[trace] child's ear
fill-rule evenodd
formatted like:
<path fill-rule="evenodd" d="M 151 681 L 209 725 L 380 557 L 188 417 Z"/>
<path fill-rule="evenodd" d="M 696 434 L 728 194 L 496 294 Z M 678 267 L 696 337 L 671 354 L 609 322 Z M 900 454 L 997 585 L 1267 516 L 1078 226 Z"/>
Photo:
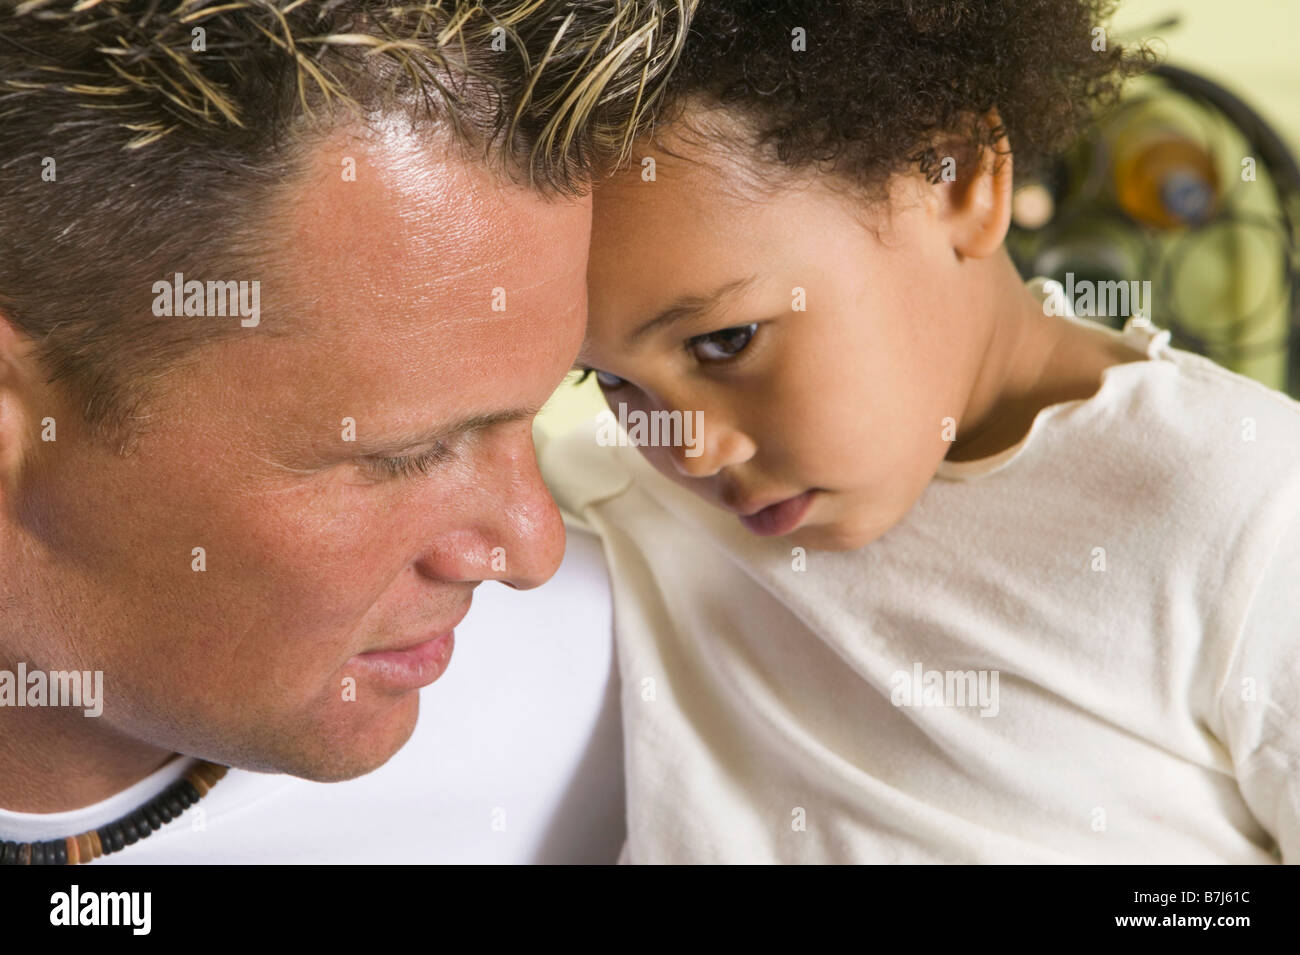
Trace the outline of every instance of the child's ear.
<path fill-rule="evenodd" d="M 966 257 L 981 258 L 991 255 L 1001 247 L 1010 224 L 1013 180 L 1013 162 L 1007 138 L 1003 132 L 991 148 L 955 150 L 955 156 L 946 156 L 940 151 L 942 180 L 935 186 L 939 205 L 936 213 L 946 227 L 954 253 L 959 261 Z M 1002 123 L 995 107 L 981 117 L 980 122 L 996 130 Z"/>

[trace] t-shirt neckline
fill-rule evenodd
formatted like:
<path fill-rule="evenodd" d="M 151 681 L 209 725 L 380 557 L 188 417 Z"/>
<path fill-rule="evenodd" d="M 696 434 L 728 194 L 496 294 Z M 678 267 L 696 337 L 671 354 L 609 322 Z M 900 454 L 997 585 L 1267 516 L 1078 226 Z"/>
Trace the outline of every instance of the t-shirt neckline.
<path fill-rule="evenodd" d="M 1077 317 L 1067 301 L 1062 297 L 1063 312 L 1062 317 L 1074 323 L 1093 329 L 1099 328 L 1146 356 L 1145 360 L 1115 363 L 1103 369 L 1098 390 L 1087 398 L 1054 403 L 1039 410 L 1026 434 L 1016 444 L 987 457 L 966 461 L 941 461 L 935 473 L 936 478 L 958 481 L 971 480 L 1000 471 L 1021 455 L 1031 442 L 1045 420 L 1063 410 L 1099 400 L 1117 374 L 1128 374 L 1119 369 L 1143 368 L 1150 360 L 1161 360 L 1171 337 L 1170 330 L 1156 328 L 1145 316 L 1135 315 L 1128 318 L 1121 332 L 1101 323 Z M 1029 280 L 1026 285 L 1044 299 L 1053 291 L 1049 286 L 1050 280 L 1040 276 Z"/>
<path fill-rule="evenodd" d="M 52 813 L 27 813 L 0 809 L 0 839 L 22 842 L 47 841 L 80 834 L 116 821 L 136 810 L 181 778 L 198 760 L 183 756 L 175 756 L 149 776 L 107 799 L 78 809 Z"/>

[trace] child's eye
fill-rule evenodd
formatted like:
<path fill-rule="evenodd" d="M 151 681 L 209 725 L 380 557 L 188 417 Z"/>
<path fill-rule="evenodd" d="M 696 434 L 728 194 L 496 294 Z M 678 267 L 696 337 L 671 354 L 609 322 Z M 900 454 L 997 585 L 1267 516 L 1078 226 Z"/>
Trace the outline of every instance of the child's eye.
<path fill-rule="evenodd" d="M 760 323 L 750 323 L 692 337 L 685 343 L 698 360 L 709 362 L 722 362 L 734 357 L 747 349 L 757 332 Z M 590 375 L 594 375 L 601 387 L 608 390 L 619 388 L 626 384 L 626 380 L 606 372 L 586 367 L 577 383 L 581 383 Z"/>
<path fill-rule="evenodd" d="M 616 389 L 627 383 L 626 380 L 614 375 L 591 368 L 582 368 L 580 377 L 576 380 L 575 385 L 579 385 L 586 381 L 588 377 L 594 375 L 598 383 L 602 388 L 611 389 Z"/>
<path fill-rule="evenodd" d="M 702 361 L 721 361 L 734 357 L 745 349 L 751 342 L 758 328 L 757 322 L 746 325 L 733 327 L 694 337 L 687 341 L 687 347 Z"/>
<path fill-rule="evenodd" d="M 364 468 L 371 472 L 372 476 L 381 479 L 392 479 L 427 474 L 437 465 L 450 456 L 451 452 L 447 445 L 440 443 L 430 449 L 415 455 L 383 457 L 365 457 L 360 459 Z"/>
<path fill-rule="evenodd" d="M 580 384 L 587 380 L 588 377 L 594 375 L 601 387 L 611 389 L 621 387 L 627 381 L 609 373 L 590 368 L 584 368 L 581 375 L 574 384 Z"/>

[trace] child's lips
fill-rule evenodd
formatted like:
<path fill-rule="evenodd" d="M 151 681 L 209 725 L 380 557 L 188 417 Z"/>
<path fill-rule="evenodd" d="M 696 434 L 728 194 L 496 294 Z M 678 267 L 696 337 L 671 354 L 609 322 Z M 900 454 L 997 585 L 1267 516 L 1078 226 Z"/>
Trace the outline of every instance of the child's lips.
<path fill-rule="evenodd" d="M 753 533 L 760 536 L 780 536 L 792 532 L 804 518 L 815 494 L 816 490 L 808 490 L 799 495 L 768 505 L 749 514 L 742 514 L 738 516 L 743 525 Z"/>

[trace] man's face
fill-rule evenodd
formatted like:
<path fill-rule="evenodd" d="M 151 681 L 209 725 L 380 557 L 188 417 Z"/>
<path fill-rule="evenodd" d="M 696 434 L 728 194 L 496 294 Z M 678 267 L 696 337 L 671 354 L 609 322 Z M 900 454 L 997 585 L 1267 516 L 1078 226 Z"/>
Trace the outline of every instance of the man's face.
<path fill-rule="evenodd" d="M 550 202 L 402 134 L 355 138 L 340 133 L 314 150 L 306 180 L 287 187 L 266 222 L 281 263 L 262 275 L 192 277 L 262 279 L 261 326 L 199 350 L 169 377 L 134 454 L 120 458 L 88 438 L 70 404 L 58 408 L 58 440 L 37 450 L 18 498 L 20 571 L 38 615 L 12 637 L 30 666 L 104 671 L 104 730 L 217 761 L 324 780 L 349 778 L 380 766 L 410 737 L 418 714 L 418 687 L 438 678 L 451 641 L 429 642 L 459 623 L 480 580 L 499 579 L 519 588 L 539 585 L 554 573 L 563 552 L 563 526 L 535 468 L 530 419 L 568 371 L 583 336 L 590 201 Z M 438 432 L 475 417 L 480 425 L 439 439 Z M 355 182 L 342 177 L 344 156 L 356 160 Z M 363 656 L 426 644 L 410 654 Z"/>

